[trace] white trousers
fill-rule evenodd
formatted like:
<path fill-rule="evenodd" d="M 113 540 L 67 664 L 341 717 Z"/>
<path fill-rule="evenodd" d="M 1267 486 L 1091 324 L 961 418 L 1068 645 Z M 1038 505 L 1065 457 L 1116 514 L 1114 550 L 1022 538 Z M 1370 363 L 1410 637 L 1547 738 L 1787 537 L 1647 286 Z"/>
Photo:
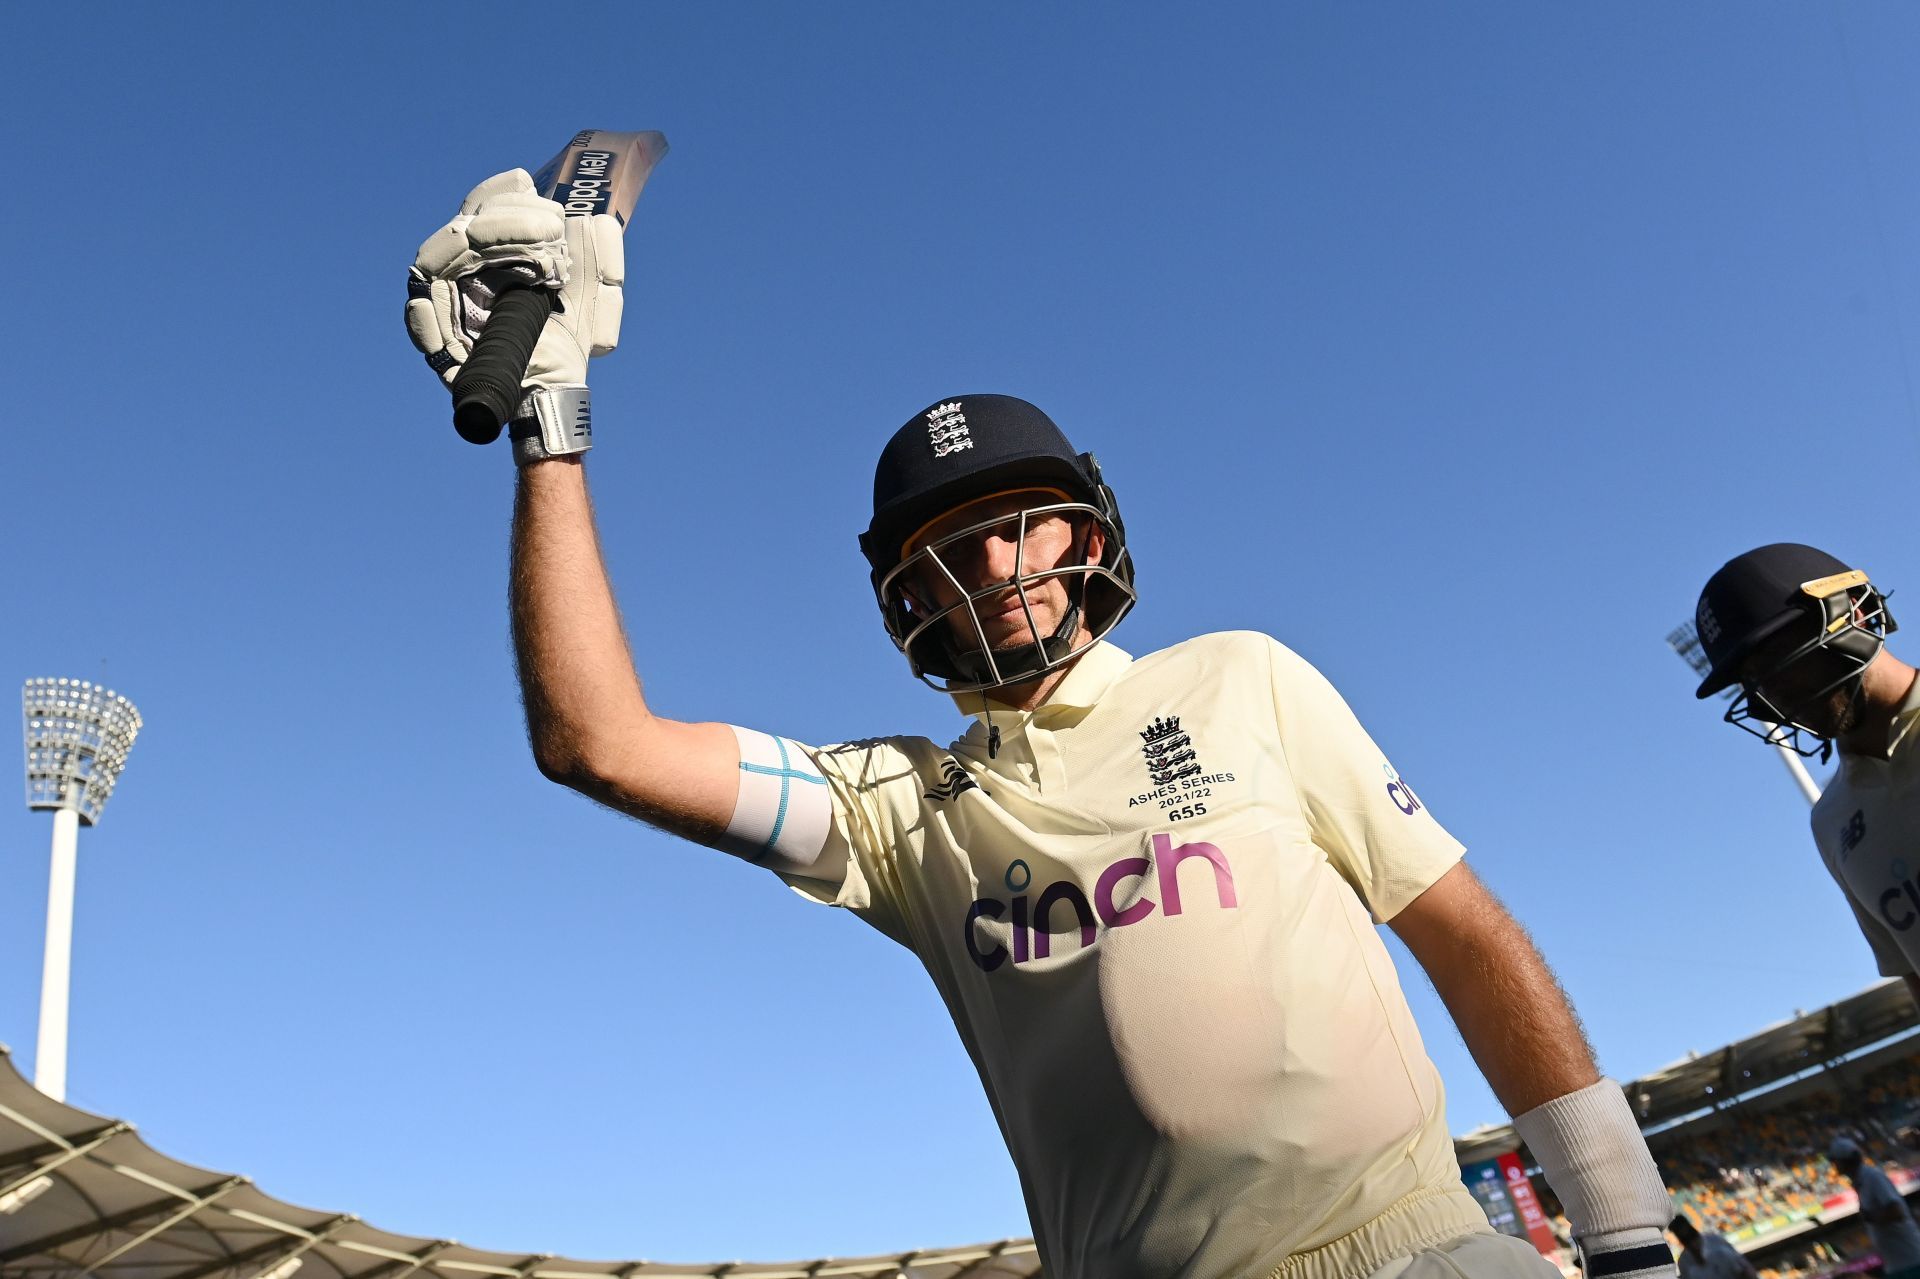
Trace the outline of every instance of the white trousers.
<path fill-rule="evenodd" d="M 1369 1279 L 1561 1279 L 1559 1269 L 1527 1241 L 1501 1234 L 1472 1234 L 1393 1260 L 1372 1273 Z"/>

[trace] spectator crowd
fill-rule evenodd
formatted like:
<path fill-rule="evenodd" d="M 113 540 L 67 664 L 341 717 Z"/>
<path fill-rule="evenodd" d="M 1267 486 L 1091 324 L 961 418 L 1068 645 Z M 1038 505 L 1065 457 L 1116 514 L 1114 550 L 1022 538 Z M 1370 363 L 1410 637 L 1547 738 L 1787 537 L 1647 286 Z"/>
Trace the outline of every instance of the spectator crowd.
<path fill-rule="evenodd" d="M 1820 1077 L 1824 1085 L 1770 1106 L 1766 1095 L 1729 1106 L 1720 1113 L 1651 1134 L 1648 1141 L 1677 1209 L 1704 1231 L 1724 1235 L 1737 1245 L 1818 1215 L 1830 1201 L 1852 1202 L 1852 1188 L 1830 1163 L 1826 1152 L 1835 1135 L 1852 1136 L 1899 1185 L 1920 1177 L 1920 1053 L 1850 1077 L 1844 1068 Z M 1857 1226 L 1772 1255 L 1758 1268 L 1762 1279 L 1805 1279 L 1842 1273 L 1872 1251 L 1865 1229 Z M 1567 1240 L 1566 1223 L 1548 1187 L 1536 1182 L 1557 1235 Z"/>

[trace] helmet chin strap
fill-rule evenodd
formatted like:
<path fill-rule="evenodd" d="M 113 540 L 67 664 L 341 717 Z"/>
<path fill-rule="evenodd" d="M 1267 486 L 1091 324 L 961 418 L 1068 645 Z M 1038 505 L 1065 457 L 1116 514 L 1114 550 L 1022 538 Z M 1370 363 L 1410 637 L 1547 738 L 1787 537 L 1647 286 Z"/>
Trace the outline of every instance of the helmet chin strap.
<path fill-rule="evenodd" d="M 1019 682 L 1024 678 L 1042 673 L 1069 651 L 1078 628 L 1081 610 L 1076 599 L 1069 605 L 1054 633 L 1038 643 L 1029 643 L 994 653 L 991 665 L 985 651 L 978 649 L 961 652 L 948 640 L 943 640 L 954 665 L 968 682 L 984 682 L 993 679 L 996 665 L 1000 674 L 996 687 Z"/>

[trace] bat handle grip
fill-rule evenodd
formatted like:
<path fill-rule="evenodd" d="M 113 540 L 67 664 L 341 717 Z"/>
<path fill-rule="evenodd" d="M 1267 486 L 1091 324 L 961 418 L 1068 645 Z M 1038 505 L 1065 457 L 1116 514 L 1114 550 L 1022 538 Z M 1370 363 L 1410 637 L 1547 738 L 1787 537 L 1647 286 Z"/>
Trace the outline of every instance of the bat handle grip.
<path fill-rule="evenodd" d="M 514 416 L 522 398 L 522 382 L 536 343 L 558 295 L 545 288 L 515 288 L 502 293 L 495 301 L 487 322 L 452 385 L 454 427 L 462 438 L 476 444 L 490 444 Z"/>

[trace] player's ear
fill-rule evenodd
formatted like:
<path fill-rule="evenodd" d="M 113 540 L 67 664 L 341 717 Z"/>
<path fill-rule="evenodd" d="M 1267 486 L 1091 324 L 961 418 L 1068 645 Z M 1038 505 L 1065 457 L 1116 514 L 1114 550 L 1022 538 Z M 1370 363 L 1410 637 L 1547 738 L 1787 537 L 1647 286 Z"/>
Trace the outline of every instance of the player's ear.
<path fill-rule="evenodd" d="M 932 595 L 925 580 L 926 566 L 922 564 L 902 575 L 898 582 L 897 588 L 910 614 L 920 618 L 929 617 L 935 610 L 929 605 Z"/>
<path fill-rule="evenodd" d="M 1083 516 L 1086 520 L 1087 527 L 1084 562 L 1088 564 L 1098 564 L 1102 562 L 1106 540 L 1104 528 L 1098 521 Z"/>

